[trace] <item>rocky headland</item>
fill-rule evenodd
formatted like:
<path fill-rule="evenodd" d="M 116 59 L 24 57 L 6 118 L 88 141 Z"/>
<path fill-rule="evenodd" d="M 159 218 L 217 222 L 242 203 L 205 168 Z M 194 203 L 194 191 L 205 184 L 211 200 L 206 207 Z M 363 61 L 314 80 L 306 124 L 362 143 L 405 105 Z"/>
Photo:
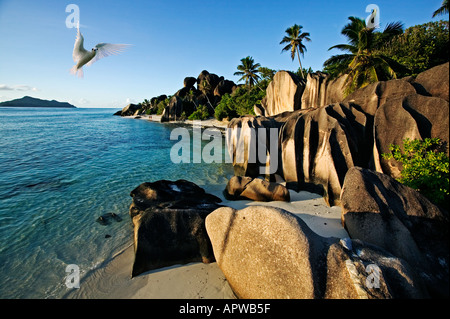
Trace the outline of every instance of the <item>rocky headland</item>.
<path fill-rule="evenodd" d="M 319 193 L 328 205 L 340 207 L 342 226 L 350 236 L 345 238 L 325 237 L 316 233 L 298 216 L 281 208 L 256 205 L 242 209 L 234 209 L 220 204 L 220 199 L 188 181 L 161 181 L 141 184 L 131 192 L 132 202 L 130 213 L 134 226 L 134 257 L 133 276 L 147 270 L 178 263 L 197 261 L 209 262 L 216 261 L 236 295 L 241 298 L 436 298 L 449 298 L 449 216 L 447 210 L 432 203 L 417 191 L 396 181 L 403 166 L 393 159 L 385 159 L 381 154 L 388 152 L 390 143 L 400 145 L 405 138 L 420 139 L 437 137 L 449 145 L 449 62 L 412 77 L 374 83 L 358 90 L 344 98 L 341 91 L 345 78 L 331 80 L 323 73 L 309 74 L 305 81 L 286 71 L 278 71 L 267 89 L 266 97 L 255 109 L 256 116 L 242 116 L 229 121 L 227 139 L 235 174 L 224 188 L 226 198 L 233 200 L 245 198 L 255 201 L 290 202 L 289 190 Z M 184 107 L 179 98 L 185 91 L 196 92 L 192 98 L 204 99 L 214 107 L 214 97 L 233 90 L 235 84 L 204 71 L 197 78 L 187 77 L 183 88 L 172 97 L 160 120 L 171 121 L 181 116 Z M 251 161 L 245 153 L 242 161 L 237 161 L 240 143 L 246 151 L 253 144 L 278 160 L 276 171 L 261 175 L 260 168 L 269 164 L 265 161 Z M 278 130 L 278 146 L 275 150 L 268 144 L 257 143 L 259 129 L 250 134 L 245 128 Z M 145 111 L 141 106 L 128 105 L 118 115 L 138 115 Z"/>

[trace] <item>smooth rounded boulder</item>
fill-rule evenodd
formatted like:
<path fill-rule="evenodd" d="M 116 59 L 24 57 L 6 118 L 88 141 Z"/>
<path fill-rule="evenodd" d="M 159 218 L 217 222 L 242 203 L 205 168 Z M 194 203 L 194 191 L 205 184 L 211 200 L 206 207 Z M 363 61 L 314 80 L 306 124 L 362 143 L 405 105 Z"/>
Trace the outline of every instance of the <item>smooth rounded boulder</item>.
<path fill-rule="evenodd" d="M 381 247 L 395 256 L 403 259 L 416 268 L 423 274 L 430 294 L 440 296 L 448 296 L 449 278 L 449 219 L 448 212 L 442 211 L 417 191 L 399 183 L 388 175 L 354 166 L 347 173 L 341 195 L 342 215 L 343 225 L 351 237 Z"/>
<path fill-rule="evenodd" d="M 205 226 L 211 241 L 215 258 L 232 289 L 238 297 L 246 299 L 276 299 L 369 298 L 376 299 L 399 298 L 421 298 L 429 296 L 424 290 L 421 279 L 406 262 L 375 246 L 347 238 L 322 237 L 312 231 L 302 219 L 282 209 L 265 206 L 250 206 L 240 210 L 224 207 L 217 209 L 206 217 Z"/>
<path fill-rule="evenodd" d="M 244 177 L 238 176 L 233 176 L 228 182 L 224 193 L 227 198 L 232 200 L 247 199 L 255 201 L 262 201 L 266 202 L 271 201 L 281 201 L 290 202 L 290 194 L 288 189 L 284 186 L 278 183 L 273 182 L 269 182 L 259 178 Z"/>

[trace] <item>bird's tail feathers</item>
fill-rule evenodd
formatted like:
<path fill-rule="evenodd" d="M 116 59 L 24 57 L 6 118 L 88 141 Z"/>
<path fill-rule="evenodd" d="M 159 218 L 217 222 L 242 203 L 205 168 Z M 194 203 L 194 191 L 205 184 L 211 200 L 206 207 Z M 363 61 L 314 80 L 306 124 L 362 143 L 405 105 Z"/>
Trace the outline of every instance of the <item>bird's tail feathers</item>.
<path fill-rule="evenodd" d="M 70 69 L 70 73 L 74 75 L 76 75 L 80 78 L 83 78 L 84 75 L 83 70 L 82 68 L 77 68 L 77 65 L 75 65 Z"/>

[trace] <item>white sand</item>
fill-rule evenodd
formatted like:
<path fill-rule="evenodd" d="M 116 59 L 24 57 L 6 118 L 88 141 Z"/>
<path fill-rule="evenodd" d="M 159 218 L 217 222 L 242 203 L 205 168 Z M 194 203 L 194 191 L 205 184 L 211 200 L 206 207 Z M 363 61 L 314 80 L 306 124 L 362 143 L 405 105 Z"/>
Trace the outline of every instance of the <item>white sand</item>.
<path fill-rule="evenodd" d="M 210 118 L 206 120 L 200 120 L 202 121 L 197 120 L 197 122 L 199 122 L 202 127 L 208 127 L 212 128 L 214 127 L 223 130 L 227 128 L 228 123 L 226 120 L 222 121 L 218 121 L 218 120 L 214 118 Z M 138 119 L 151 121 L 156 122 L 161 122 L 161 115 L 151 115 L 141 114 L 143 115 L 135 116 L 124 116 L 124 118 Z M 179 124 L 190 125 L 192 126 L 194 122 L 193 120 L 185 120 L 183 121 L 171 121 L 167 123 L 172 124 Z"/>
<path fill-rule="evenodd" d="M 69 298 L 99 298 L 106 299 L 110 298 L 117 299 L 149 298 L 166 299 L 231 299 L 235 297 L 224 276 L 215 262 L 210 264 L 192 263 L 185 265 L 177 265 L 147 272 L 131 279 L 131 269 L 134 257 L 133 245 L 117 255 L 103 266 L 93 271 L 80 281 L 80 289 L 74 289 L 65 296 Z M 290 190 L 291 202 L 254 202 L 245 200 L 239 201 L 226 201 L 222 193 L 225 185 L 202 186 L 208 192 L 220 197 L 224 205 L 239 209 L 243 208 L 249 205 L 264 205 L 282 208 L 302 218 L 310 228 L 318 234 L 325 237 L 348 237 L 347 233 L 343 228 L 340 221 L 341 207 L 328 207 L 321 196 L 307 192 L 302 191 L 298 193 Z"/>

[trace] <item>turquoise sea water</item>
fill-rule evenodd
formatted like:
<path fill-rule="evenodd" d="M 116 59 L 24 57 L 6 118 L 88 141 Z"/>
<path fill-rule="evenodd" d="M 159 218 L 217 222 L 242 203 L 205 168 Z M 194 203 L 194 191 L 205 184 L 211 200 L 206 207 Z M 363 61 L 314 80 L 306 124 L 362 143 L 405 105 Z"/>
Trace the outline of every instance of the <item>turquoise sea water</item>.
<path fill-rule="evenodd" d="M 77 264 L 82 276 L 130 244 L 132 240 L 132 227 L 128 212 L 128 208 L 131 202 L 130 191 L 145 181 L 186 179 L 205 187 L 212 185 L 224 185 L 233 172 L 230 164 L 205 163 L 173 164 L 170 159 L 170 150 L 177 141 L 170 140 L 170 133 L 176 126 L 113 116 L 115 109 L 48 109 L 26 108 L 0 108 L 0 298 L 59 298 L 68 292 L 65 282 L 67 264 Z M 122 218 L 121 222 L 113 221 L 107 226 L 95 222 L 98 216 L 113 212 Z"/>

